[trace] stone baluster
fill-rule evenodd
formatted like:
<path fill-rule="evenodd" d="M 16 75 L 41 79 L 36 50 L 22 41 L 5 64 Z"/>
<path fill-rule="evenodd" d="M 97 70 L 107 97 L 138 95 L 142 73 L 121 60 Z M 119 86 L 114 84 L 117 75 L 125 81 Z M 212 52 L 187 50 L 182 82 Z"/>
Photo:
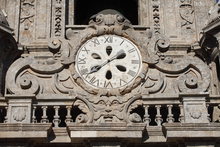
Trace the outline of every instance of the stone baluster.
<path fill-rule="evenodd" d="M 172 109 L 173 105 L 167 105 L 168 111 L 167 122 L 169 123 L 173 123 L 174 121 L 173 114 L 172 113 Z"/>
<path fill-rule="evenodd" d="M 144 106 L 145 109 L 144 122 L 146 125 L 146 126 L 150 126 L 149 125 L 151 121 L 150 116 L 148 111 L 149 107 L 149 105 Z"/>
<path fill-rule="evenodd" d="M 5 107 L 6 113 L 6 114 L 5 118 L 4 123 L 8 123 L 8 107 Z"/>
<path fill-rule="evenodd" d="M 32 115 L 32 123 L 37 123 L 36 117 L 35 114 L 36 110 L 36 106 L 33 106 Z"/>
<path fill-rule="evenodd" d="M 59 125 L 61 121 L 59 115 L 59 110 L 60 106 L 54 106 L 55 111 L 54 120 L 53 118 L 54 127 L 57 127 L 55 128 L 59 127 Z"/>
<path fill-rule="evenodd" d="M 160 112 L 161 105 L 156 105 L 156 110 L 157 112 L 155 120 L 157 124 L 157 126 L 161 126 L 163 120 Z"/>
<path fill-rule="evenodd" d="M 65 119 L 66 124 L 73 122 L 71 114 L 71 110 L 72 106 L 66 106 L 67 112 L 66 121 Z"/>
<path fill-rule="evenodd" d="M 179 122 L 184 123 L 184 116 L 183 105 L 181 104 L 179 105 L 180 113 L 179 118 Z"/>
<path fill-rule="evenodd" d="M 43 114 L 42 118 L 41 123 L 48 123 L 49 121 L 47 115 L 47 108 L 49 107 L 45 106 L 40 107 L 42 108 L 43 112 Z"/>

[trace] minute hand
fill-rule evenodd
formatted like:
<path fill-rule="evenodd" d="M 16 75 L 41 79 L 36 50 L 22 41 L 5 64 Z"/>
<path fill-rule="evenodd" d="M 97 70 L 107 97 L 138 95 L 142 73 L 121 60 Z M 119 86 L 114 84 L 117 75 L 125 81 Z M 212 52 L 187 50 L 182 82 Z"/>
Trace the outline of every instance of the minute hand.
<path fill-rule="evenodd" d="M 117 54 L 108 60 L 110 62 L 114 60 L 119 58 L 119 57 L 124 55 L 125 54 L 124 50 L 121 50 L 117 52 Z"/>

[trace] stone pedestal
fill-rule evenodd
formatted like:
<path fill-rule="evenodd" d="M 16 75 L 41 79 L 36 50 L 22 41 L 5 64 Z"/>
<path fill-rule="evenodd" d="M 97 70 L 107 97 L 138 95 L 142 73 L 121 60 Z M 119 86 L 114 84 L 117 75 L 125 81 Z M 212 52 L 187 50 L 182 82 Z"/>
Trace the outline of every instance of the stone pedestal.
<path fill-rule="evenodd" d="M 7 98 L 8 100 L 8 104 L 7 121 L 9 123 L 31 123 L 31 119 L 32 113 L 31 108 L 32 110 L 32 97 L 16 98 L 17 99 L 13 98 L 9 98 L 11 97 Z"/>
<path fill-rule="evenodd" d="M 208 113 L 206 105 L 206 97 L 204 95 L 200 95 L 192 96 L 194 95 L 188 96 L 186 95 L 182 97 L 183 105 L 184 109 L 184 117 L 185 115 L 184 122 L 187 123 L 209 123 L 208 117 Z"/>

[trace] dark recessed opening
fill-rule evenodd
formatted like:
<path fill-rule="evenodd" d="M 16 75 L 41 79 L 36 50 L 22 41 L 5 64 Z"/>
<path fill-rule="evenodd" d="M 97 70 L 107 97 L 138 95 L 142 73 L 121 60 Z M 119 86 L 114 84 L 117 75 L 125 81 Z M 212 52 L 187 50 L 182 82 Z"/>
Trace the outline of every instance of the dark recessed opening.
<path fill-rule="evenodd" d="M 111 46 L 107 46 L 106 48 L 106 52 L 108 55 L 109 56 L 112 52 L 112 47 Z"/>
<path fill-rule="evenodd" d="M 118 11 L 122 14 L 128 19 L 130 20 L 133 25 L 137 25 L 138 23 L 138 1 L 136 0 L 75 0 L 75 25 L 87 25 L 90 17 L 105 9 L 114 9 Z"/>
<path fill-rule="evenodd" d="M 106 79 L 110 80 L 112 78 L 112 74 L 110 70 L 109 69 L 106 73 Z"/>
<path fill-rule="evenodd" d="M 101 56 L 96 53 L 92 53 L 92 55 L 91 56 L 95 59 L 101 59 Z"/>
<path fill-rule="evenodd" d="M 126 72 L 126 67 L 121 65 L 116 65 L 117 69 L 122 72 Z"/>

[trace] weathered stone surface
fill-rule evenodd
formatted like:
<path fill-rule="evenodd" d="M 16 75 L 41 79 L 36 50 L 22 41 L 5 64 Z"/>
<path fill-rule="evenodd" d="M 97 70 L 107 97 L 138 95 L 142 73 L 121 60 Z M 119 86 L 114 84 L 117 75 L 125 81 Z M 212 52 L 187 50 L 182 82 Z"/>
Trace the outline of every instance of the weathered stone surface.
<path fill-rule="evenodd" d="M 39 138 L 43 143 L 77 143 L 81 144 L 86 141 L 88 146 L 119 147 L 127 146 L 123 142 L 132 143 L 136 146 L 151 143 L 165 143 L 170 146 L 172 142 L 182 142 L 188 140 L 185 146 L 204 146 L 195 143 L 193 139 L 198 138 L 210 139 L 211 142 L 219 137 L 219 114 L 218 107 L 220 106 L 219 53 L 220 34 L 219 3 L 214 6 L 214 1 L 208 0 L 137 0 L 138 25 L 134 26 L 131 22 L 119 12 L 111 9 L 104 10 L 96 14 L 88 14 L 88 25 L 75 25 L 76 13 L 75 9 L 79 7 L 81 1 L 73 0 L 0 0 L 0 8 L 6 11 L 0 11 L 0 92 L 0 143 L 4 138 L 11 139 L 24 139 L 24 143 L 34 139 L 37 144 Z M 129 9 L 135 6 L 125 6 Z M 202 38 L 199 34 L 203 31 Z"/>

